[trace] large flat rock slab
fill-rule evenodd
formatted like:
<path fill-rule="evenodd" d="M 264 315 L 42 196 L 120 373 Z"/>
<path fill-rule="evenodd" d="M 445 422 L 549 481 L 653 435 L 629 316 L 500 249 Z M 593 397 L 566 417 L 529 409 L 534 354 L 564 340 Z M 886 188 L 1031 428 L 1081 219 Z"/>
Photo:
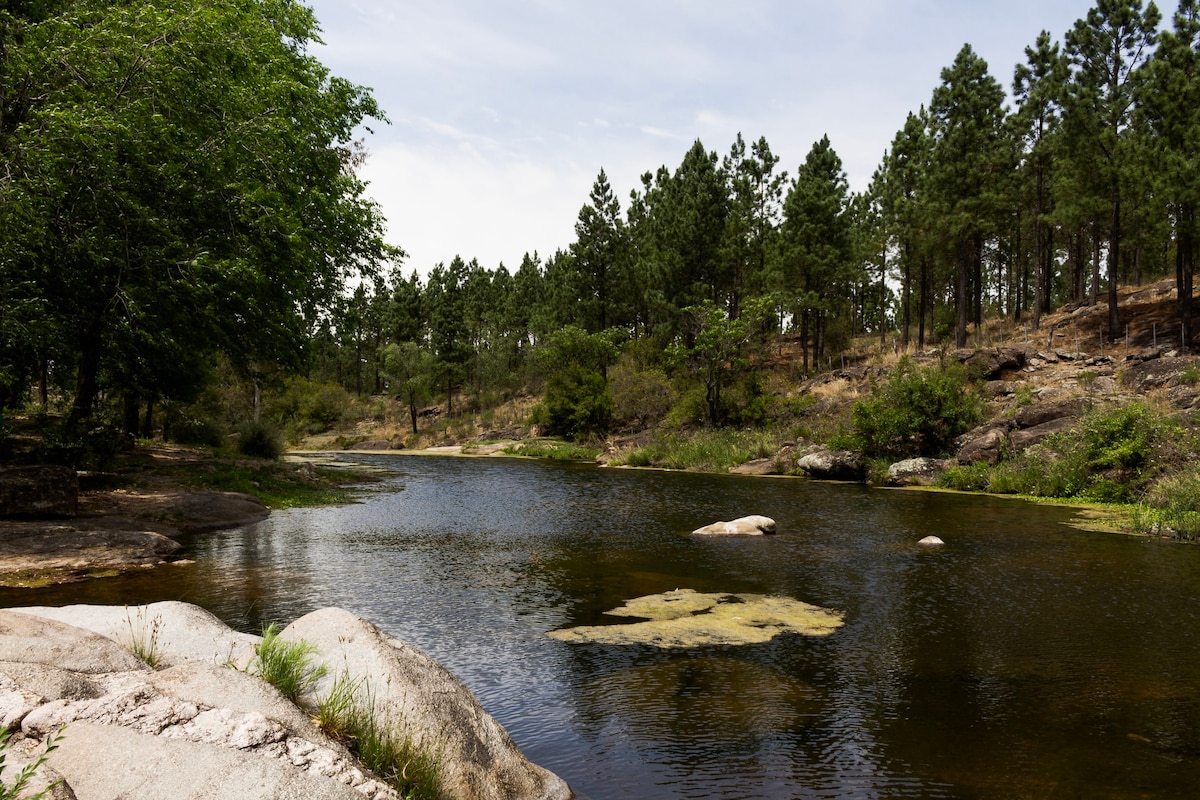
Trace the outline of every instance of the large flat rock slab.
<path fill-rule="evenodd" d="M 70 724 L 48 764 L 64 779 L 79 800 L 149 800 L 156 798 L 179 800 L 341 800 L 364 800 L 363 793 L 318 773 L 295 770 L 284 759 L 248 758 L 240 750 L 202 742 L 166 739 L 117 726 L 78 721 Z"/>

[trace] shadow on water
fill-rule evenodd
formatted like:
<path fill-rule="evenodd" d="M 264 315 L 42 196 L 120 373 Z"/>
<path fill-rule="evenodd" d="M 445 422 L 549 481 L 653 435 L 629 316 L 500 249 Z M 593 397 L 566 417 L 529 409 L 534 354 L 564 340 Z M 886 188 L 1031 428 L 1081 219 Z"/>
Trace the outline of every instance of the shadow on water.
<path fill-rule="evenodd" d="M 353 506 L 281 512 L 257 526 L 192 538 L 185 546 L 196 563 L 86 584 L 33 591 L 0 590 L 0 604 L 131 603 L 177 598 L 202 605 L 240 629 L 256 632 L 267 621 L 287 621 L 321 606 L 342 605 L 421 647 L 461 676 L 533 760 L 556 771 L 589 798 L 829 798 L 1188 797 L 1200 786 L 1200 549 L 1077 531 L 1062 524 L 1072 512 L 1001 499 L 726 476 L 631 471 L 514 460 L 363 456 L 396 469 L 395 492 L 374 492 Z M 788 596 L 844 613 L 846 625 L 824 639 L 788 634 L 762 644 L 665 650 L 646 645 L 563 644 L 545 635 L 559 628 L 629 622 L 604 614 L 630 599 L 677 589 Z M 701 524 L 756 513 L 777 519 L 777 536 L 749 539 L 694 538 L 686 533 Z M 929 533 L 947 541 L 937 550 L 914 545 Z"/>

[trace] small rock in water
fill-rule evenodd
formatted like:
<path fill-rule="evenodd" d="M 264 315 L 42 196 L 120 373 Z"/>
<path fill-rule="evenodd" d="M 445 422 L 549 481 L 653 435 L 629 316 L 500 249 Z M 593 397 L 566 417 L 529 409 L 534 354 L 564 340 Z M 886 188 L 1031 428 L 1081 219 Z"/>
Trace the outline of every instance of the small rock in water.
<path fill-rule="evenodd" d="M 932 546 L 944 545 L 944 541 L 938 537 L 930 535 L 922 539 L 917 543 L 921 545 Z"/>

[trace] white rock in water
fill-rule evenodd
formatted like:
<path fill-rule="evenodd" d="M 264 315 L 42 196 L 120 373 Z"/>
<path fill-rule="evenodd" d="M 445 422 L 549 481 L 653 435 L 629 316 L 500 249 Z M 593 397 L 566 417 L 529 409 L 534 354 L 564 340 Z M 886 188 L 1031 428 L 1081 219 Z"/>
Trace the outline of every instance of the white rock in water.
<path fill-rule="evenodd" d="M 919 545 L 934 546 L 944 545 L 944 541 L 938 537 L 930 535 L 922 539 L 918 543 Z"/>
<path fill-rule="evenodd" d="M 759 515 L 753 515 L 726 522 L 719 522 L 708 525 L 693 531 L 693 534 L 704 535 L 758 535 L 775 533 L 776 524 L 773 519 Z"/>

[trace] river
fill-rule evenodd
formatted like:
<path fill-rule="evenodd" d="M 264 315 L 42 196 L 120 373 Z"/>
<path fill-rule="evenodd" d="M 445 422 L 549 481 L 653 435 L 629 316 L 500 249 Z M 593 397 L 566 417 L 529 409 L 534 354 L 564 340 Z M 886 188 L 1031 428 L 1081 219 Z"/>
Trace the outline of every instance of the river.
<path fill-rule="evenodd" d="M 192 565 L 44 590 L 0 590 L 0 606 L 185 600 L 206 607 L 235 627 L 253 632 L 327 605 L 342 606 L 424 649 L 463 679 L 533 761 L 563 776 L 583 798 L 1191 798 L 1200 794 L 1200 548 L 1071 528 L 1072 510 L 991 497 L 891 490 L 793 480 L 610 469 L 536 461 L 378 455 L 357 458 L 395 471 L 353 506 L 282 511 L 256 526 L 189 538 L 185 546 Z M 663 650 L 647 645 L 567 644 L 545 634 L 565 627 L 626 622 L 603 614 L 629 599 L 676 589 L 788 596 L 843 613 L 845 626 L 822 638 L 787 633 L 765 644 Z M 704 523 L 760 513 L 777 519 L 779 534 L 760 538 L 700 538 L 686 533 Z M 937 549 L 915 545 L 931 533 L 947 542 Z"/>

